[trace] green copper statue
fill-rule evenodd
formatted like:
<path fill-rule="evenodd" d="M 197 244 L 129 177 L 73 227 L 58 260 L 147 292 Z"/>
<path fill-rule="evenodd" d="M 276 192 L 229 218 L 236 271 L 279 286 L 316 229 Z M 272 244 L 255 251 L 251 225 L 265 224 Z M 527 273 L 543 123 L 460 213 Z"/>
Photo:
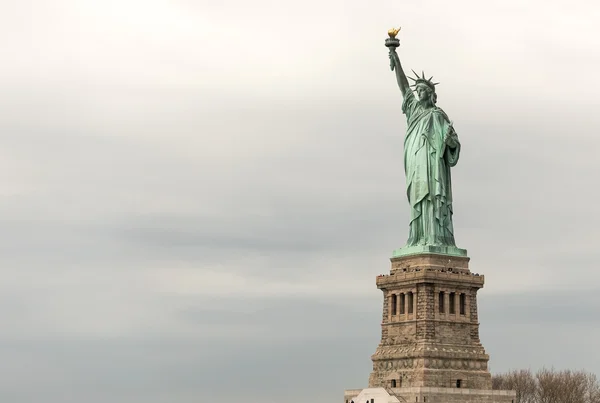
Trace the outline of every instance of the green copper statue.
<path fill-rule="evenodd" d="M 460 152 L 460 144 L 452 123 L 444 111 L 436 105 L 437 97 L 435 87 L 438 83 L 432 83 L 432 78 L 426 79 L 423 72 L 420 78 L 415 72 L 416 78 L 408 77 L 414 81 L 415 93 L 411 90 L 396 50 L 400 41 L 395 37 L 400 29 L 390 29 L 386 45 L 389 49 L 390 66 L 396 75 L 397 82 L 404 99 L 402 109 L 407 119 L 407 129 L 404 141 L 404 165 L 406 177 L 406 190 L 410 208 L 410 225 L 408 241 L 404 247 L 393 252 L 395 256 L 419 253 L 438 253 L 462 256 L 466 255 L 466 250 L 457 248 L 455 244 L 452 217 L 452 196 L 450 168 L 457 164 Z"/>

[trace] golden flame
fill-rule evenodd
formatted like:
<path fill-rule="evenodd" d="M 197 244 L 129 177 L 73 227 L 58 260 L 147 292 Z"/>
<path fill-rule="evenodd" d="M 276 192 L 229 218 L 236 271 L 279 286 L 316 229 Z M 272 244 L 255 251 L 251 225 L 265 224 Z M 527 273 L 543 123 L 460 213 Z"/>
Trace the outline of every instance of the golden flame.
<path fill-rule="evenodd" d="M 392 29 L 388 30 L 388 34 L 390 38 L 395 38 L 396 36 L 399 32 L 401 28 L 400 27 L 396 29 L 394 28 L 390 28 Z"/>

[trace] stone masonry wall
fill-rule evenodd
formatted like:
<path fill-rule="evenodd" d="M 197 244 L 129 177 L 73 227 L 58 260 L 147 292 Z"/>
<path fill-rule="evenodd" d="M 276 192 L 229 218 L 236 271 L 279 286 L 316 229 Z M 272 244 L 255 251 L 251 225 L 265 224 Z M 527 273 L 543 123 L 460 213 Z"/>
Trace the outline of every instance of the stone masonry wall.
<path fill-rule="evenodd" d="M 464 323 L 448 321 L 440 321 L 435 324 L 435 340 L 439 343 L 449 343 L 467 345 L 471 344 L 472 330 L 473 326 L 469 323 Z"/>
<path fill-rule="evenodd" d="M 478 320 L 477 299 L 477 289 L 472 287 L 470 294 L 470 316 L 471 322 L 477 325 L 471 327 L 470 332 L 470 337 L 472 342 L 480 343 L 479 332 Z"/>
<path fill-rule="evenodd" d="M 487 390 L 425 387 L 416 387 L 412 388 L 396 388 L 388 389 L 388 393 L 399 398 L 400 401 L 412 402 L 435 403 L 512 403 L 516 402 L 516 395 L 514 391 Z"/>
<path fill-rule="evenodd" d="M 382 340 L 384 340 L 388 338 L 388 327 L 384 325 L 388 322 L 389 310 L 389 295 L 390 293 L 386 290 L 384 290 L 383 295 L 383 304 L 382 325 Z"/>
<path fill-rule="evenodd" d="M 415 337 L 417 325 L 417 321 L 409 321 L 390 325 L 385 327 L 387 331 L 388 341 L 389 339 L 390 344 L 397 345 L 404 345 L 416 342 L 415 341 Z"/>
<path fill-rule="evenodd" d="M 433 284 L 427 283 L 417 285 L 417 321 L 416 338 L 417 340 L 428 339 L 433 339 L 435 336 L 435 323 L 430 320 L 426 320 L 434 317 L 435 301 L 434 288 Z"/>

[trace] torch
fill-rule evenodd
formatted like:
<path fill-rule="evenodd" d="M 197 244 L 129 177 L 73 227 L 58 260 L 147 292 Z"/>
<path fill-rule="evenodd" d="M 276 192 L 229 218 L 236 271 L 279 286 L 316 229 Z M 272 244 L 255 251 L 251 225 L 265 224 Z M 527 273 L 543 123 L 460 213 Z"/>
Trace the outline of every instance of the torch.
<path fill-rule="evenodd" d="M 389 48 L 390 54 L 390 67 L 393 72 L 394 68 L 394 62 L 392 58 L 392 52 L 400 45 L 400 41 L 396 37 L 400 30 L 400 27 L 396 29 L 394 28 L 388 30 L 388 36 L 390 37 L 385 40 L 385 46 Z"/>

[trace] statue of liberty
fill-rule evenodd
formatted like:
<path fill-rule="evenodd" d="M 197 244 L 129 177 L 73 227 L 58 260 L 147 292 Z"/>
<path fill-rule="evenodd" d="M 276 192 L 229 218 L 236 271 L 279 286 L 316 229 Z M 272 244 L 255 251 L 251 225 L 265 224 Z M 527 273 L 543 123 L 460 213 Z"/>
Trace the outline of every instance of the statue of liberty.
<path fill-rule="evenodd" d="M 406 191 L 410 207 L 410 223 L 408 240 L 404 247 L 395 251 L 394 256 L 423 252 L 431 252 L 466 256 L 466 250 L 456 248 L 452 218 L 452 196 L 450 168 L 457 164 L 460 152 L 460 144 L 452 123 L 444 111 L 436 105 L 437 99 L 435 86 L 439 83 L 433 83 L 432 78 L 426 79 L 424 73 L 419 77 L 415 72 L 416 78 L 407 77 L 414 81 L 412 91 L 399 59 L 396 49 L 400 43 L 395 37 L 399 30 L 390 30 L 386 45 L 389 49 L 390 66 L 395 73 L 398 85 L 403 96 L 402 111 L 407 117 L 407 129 L 404 141 L 404 166 L 406 178 Z"/>

